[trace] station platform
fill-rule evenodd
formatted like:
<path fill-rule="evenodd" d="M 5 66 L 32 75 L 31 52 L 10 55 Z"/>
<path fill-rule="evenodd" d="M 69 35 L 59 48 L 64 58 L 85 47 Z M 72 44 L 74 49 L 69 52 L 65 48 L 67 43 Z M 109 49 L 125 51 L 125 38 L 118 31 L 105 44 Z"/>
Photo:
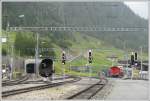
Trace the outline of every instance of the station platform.
<path fill-rule="evenodd" d="M 109 94 L 107 95 L 106 100 L 136 100 L 134 101 L 141 100 L 148 100 L 149 94 L 149 81 L 143 80 L 133 80 L 129 79 L 125 80 L 119 79 L 112 79 L 112 81 L 116 81 L 113 84 L 113 86 Z"/>

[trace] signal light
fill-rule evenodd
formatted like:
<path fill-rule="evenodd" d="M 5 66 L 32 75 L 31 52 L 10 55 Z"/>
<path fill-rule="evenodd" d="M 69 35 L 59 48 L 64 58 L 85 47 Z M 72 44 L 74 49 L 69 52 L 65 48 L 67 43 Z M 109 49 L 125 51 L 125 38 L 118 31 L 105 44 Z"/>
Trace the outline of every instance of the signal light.
<path fill-rule="evenodd" d="M 66 55 L 64 51 L 63 50 L 62 57 L 62 64 L 65 64 L 66 62 Z"/>
<path fill-rule="evenodd" d="M 134 55 L 131 55 L 131 65 L 134 65 Z"/>
<path fill-rule="evenodd" d="M 137 60 L 137 52 L 135 52 L 135 60 Z"/>
<path fill-rule="evenodd" d="M 89 60 L 88 58 L 89 63 L 92 63 L 92 52 L 93 51 L 89 50 Z"/>

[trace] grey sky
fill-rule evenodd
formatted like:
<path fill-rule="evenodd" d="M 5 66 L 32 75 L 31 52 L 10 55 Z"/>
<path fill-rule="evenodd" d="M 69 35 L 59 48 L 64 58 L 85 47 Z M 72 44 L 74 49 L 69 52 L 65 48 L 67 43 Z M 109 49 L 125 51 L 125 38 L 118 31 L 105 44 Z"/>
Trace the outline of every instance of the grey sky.
<path fill-rule="evenodd" d="M 130 9 L 131 9 L 137 14 L 142 17 L 146 19 L 148 18 L 148 2 L 146 1 L 127 1 L 129 2 L 124 2 L 126 5 L 130 7 Z"/>

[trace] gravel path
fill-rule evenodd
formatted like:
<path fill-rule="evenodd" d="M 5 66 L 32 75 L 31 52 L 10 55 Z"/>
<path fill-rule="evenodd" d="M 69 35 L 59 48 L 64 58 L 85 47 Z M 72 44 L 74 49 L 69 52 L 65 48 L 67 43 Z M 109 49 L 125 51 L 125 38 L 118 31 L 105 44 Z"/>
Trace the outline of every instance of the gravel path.
<path fill-rule="evenodd" d="M 21 84 L 10 86 L 6 86 L 2 87 L 2 91 L 5 92 L 3 91 L 8 91 L 13 90 L 25 88 L 38 86 L 42 85 L 46 85 L 48 84 L 42 81 L 40 82 L 36 82 L 29 84 Z M 67 79 L 61 80 L 56 80 L 49 82 L 51 83 L 55 83 L 65 81 L 74 80 L 71 78 Z"/>
<path fill-rule="evenodd" d="M 33 78 L 31 78 L 26 81 L 21 83 L 21 84 L 10 86 L 3 86 L 2 89 L 3 92 L 6 91 L 17 89 L 25 88 L 30 87 L 38 86 L 47 84 L 43 82 L 43 78 L 35 78 L 37 79 Z M 53 78 L 58 80 L 54 80 L 50 83 L 54 83 L 62 81 L 61 79 L 59 80 L 58 78 L 63 78 L 60 76 L 53 76 L 55 77 Z M 66 79 L 69 80 L 71 79 Z"/>
<path fill-rule="evenodd" d="M 4 99 L 18 100 L 22 99 L 20 100 L 62 100 L 80 91 L 81 90 L 82 90 L 91 85 L 99 81 L 98 79 L 93 79 L 85 78 L 85 77 L 81 79 L 83 80 L 74 83 L 62 85 L 60 86 L 46 89 L 33 91 L 25 93 L 19 94 L 13 96 L 5 97 Z"/>

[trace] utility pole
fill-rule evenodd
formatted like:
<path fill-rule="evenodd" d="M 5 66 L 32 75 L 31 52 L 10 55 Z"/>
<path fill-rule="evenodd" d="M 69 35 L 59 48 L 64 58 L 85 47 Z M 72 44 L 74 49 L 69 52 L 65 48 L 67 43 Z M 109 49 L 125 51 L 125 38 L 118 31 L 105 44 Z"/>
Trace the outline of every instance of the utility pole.
<path fill-rule="evenodd" d="M 10 58 L 10 63 L 9 68 L 10 72 L 9 70 L 10 75 L 9 73 L 9 79 L 12 80 L 13 74 L 13 64 L 14 50 L 14 46 L 15 45 L 11 44 L 11 52 L 10 50 L 11 54 L 11 57 L 9 54 Z M 7 41 L 9 39 L 8 32 L 10 25 L 8 20 L 8 16 L 6 16 L 7 20 L 6 32 L 7 36 Z M 7 48 L 8 50 L 7 51 L 7 55 L 9 51 L 9 46 L 7 44 Z M 9 43 L 8 42 L 8 44 L 9 44 Z"/>
<path fill-rule="evenodd" d="M 81 48 L 81 55 L 80 53 L 81 57 L 81 64 L 82 64 L 80 68 L 80 75 L 83 71 L 83 66 L 82 68 L 83 64 L 83 59 L 82 58 L 83 54 L 83 50 Z"/>
<path fill-rule="evenodd" d="M 11 61 L 10 66 L 10 80 L 12 80 L 13 74 L 13 67 L 14 69 L 13 64 L 14 51 L 14 46 L 12 44 L 11 46 L 11 56 L 10 63 Z"/>
<path fill-rule="evenodd" d="M 129 70 L 128 63 L 129 65 L 128 60 L 128 52 L 126 50 L 126 62 L 127 60 L 126 65 L 126 72 L 127 78 L 129 75 Z"/>
<path fill-rule="evenodd" d="M 9 65 L 8 63 L 9 69 L 9 73 L 8 71 L 9 75 L 8 73 L 7 76 L 11 81 L 12 77 L 11 73 L 12 75 L 11 71 L 12 67 L 11 65 L 13 61 L 11 60 L 13 60 L 11 56 L 10 55 L 11 51 L 10 53 L 9 42 L 9 38 L 8 33 L 10 24 L 9 23 L 8 16 L 6 14 L 6 21 L 7 19 L 6 24 L 6 36 L 8 41 L 7 42 L 6 48 L 7 50 L 7 56 L 9 63 L 8 61 Z"/>
<path fill-rule="evenodd" d="M 39 53 L 39 33 L 36 33 L 37 37 L 36 35 L 36 41 L 37 41 L 36 45 L 36 49 L 35 60 L 36 66 L 35 64 L 36 77 L 38 77 L 38 70 L 39 62 L 39 58 L 38 60 L 39 56 L 38 57 Z"/>
<path fill-rule="evenodd" d="M 142 77 L 142 46 L 140 47 L 141 51 L 141 67 L 140 72 L 141 70 L 141 79 Z"/>
<path fill-rule="evenodd" d="M 129 72 L 128 67 L 128 53 L 126 49 L 126 41 L 124 39 L 124 48 L 123 46 L 124 50 L 125 57 L 124 58 L 126 61 L 126 67 L 125 68 L 127 78 L 128 76 L 128 70 Z"/>
<path fill-rule="evenodd" d="M 127 60 L 126 64 L 126 68 L 127 68 L 128 62 L 127 54 L 126 47 L 126 42 L 124 40 L 124 48 L 123 46 L 125 57 L 124 55 L 124 60 Z"/>

